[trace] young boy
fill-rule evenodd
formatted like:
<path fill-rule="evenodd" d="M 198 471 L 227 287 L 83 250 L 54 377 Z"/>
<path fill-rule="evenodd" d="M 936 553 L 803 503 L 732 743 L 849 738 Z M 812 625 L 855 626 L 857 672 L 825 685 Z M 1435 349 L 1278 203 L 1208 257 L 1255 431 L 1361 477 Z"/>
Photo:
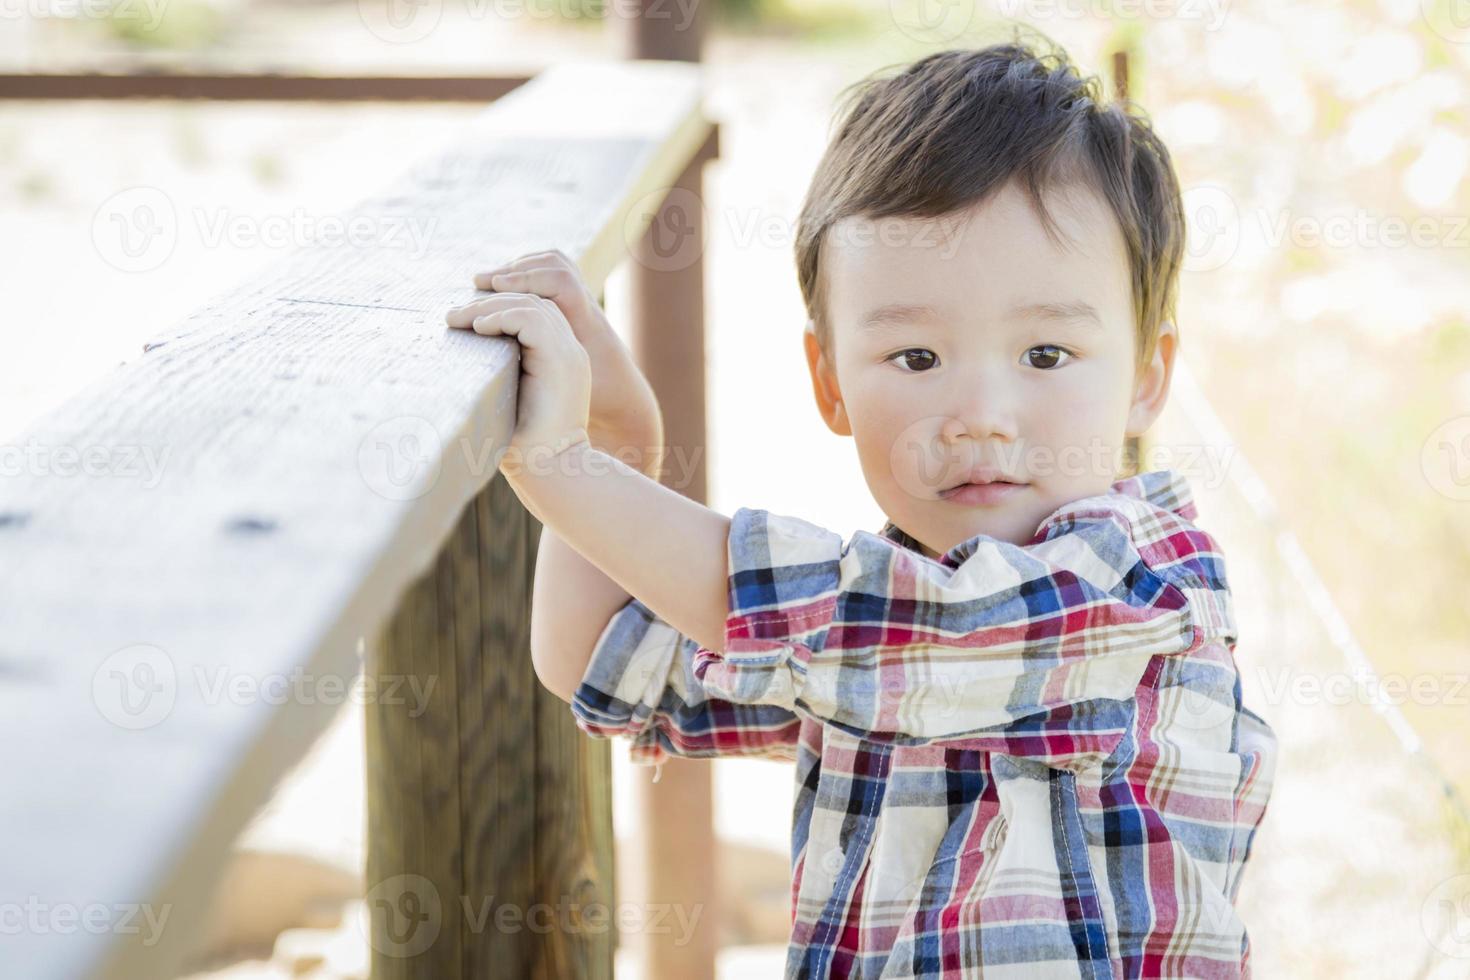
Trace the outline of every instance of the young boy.
<path fill-rule="evenodd" d="M 1179 334 L 1171 321 L 1186 229 L 1170 155 L 1141 115 L 1100 101 L 1096 79 L 1082 79 L 1064 57 L 1010 44 L 935 54 L 861 86 L 820 164 L 800 217 L 796 262 L 810 318 L 804 340 L 817 406 L 831 431 L 853 438 L 868 487 L 889 519 L 880 532 L 842 537 L 805 520 L 742 507 L 730 519 L 679 495 L 603 450 L 659 445 L 657 406 L 571 264 L 558 253 L 532 254 L 476 279 L 497 294 L 450 312 L 450 324 L 520 339 L 523 371 L 517 428 L 500 470 L 543 527 L 531 641 L 537 674 L 592 736 L 628 735 L 636 762 L 679 756 L 764 755 L 797 762 L 789 977 L 1247 977 L 1251 946 L 1233 903 L 1275 771 L 1274 733 L 1241 702 L 1231 598 L 1218 545 L 1198 527 L 1186 477 L 1171 469 L 1120 476 L 1124 439 L 1144 432 L 1164 408 Z M 649 474 L 661 465 L 657 449 L 641 462 Z"/>

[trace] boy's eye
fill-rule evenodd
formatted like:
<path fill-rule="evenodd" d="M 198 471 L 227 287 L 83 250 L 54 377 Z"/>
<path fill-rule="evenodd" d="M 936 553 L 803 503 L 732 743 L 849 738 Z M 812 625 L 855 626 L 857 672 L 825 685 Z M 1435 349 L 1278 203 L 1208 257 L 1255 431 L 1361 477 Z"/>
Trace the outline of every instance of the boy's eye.
<path fill-rule="evenodd" d="M 920 373 L 933 367 L 937 362 L 937 356 L 933 352 L 923 348 L 910 348 L 892 354 L 884 360 L 891 361 L 901 358 L 906 366 L 904 370 L 908 373 Z"/>
<path fill-rule="evenodd" d="M 1067 351 L 1054 345 L 1046 344 L 1034 346 L 1027 351 L 1026 356 L 1030 366 L 1048 370 L 1057 366 L 1059 355 L 1066 355 L 1069 359 L 1072 355 Z M 1037 352 L 1042 352 L 1039 358 Z"/>

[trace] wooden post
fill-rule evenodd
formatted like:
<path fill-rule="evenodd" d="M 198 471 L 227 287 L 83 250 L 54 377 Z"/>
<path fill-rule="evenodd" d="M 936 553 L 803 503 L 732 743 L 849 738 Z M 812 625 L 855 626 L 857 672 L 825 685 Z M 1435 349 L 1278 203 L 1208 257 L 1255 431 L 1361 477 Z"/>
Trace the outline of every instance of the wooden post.
<path fill-rule="evenodd" d="M 430 572 L 417 582 L 401 604 L 370 664 L 384 685 L 403 675 L 417 680 L 421 690 L 437 680 L 427 711 L 413 719 L 391 704 L 369 704 L 370 855 L 367 879 L 374 980 L 504 977 L 611 979 L 617 938 L 609 742 L 588 739 L 577 727 L 566 705 L 536 682 L 529 649 L 530 598 L 540 527 L 498 475 L 465 512 Z M 668 307 L 668 330 L 683 348 L 669 351 L 651 380 L 676 407 L 692 403 L 689 396 L 659 385 L 659 378 L 694 375 L 703 362 L 702 332 L 687 333 L 691 323 L 702 330 L 702 289 L 689 290 L 686 271 L 671 295 L 665 281 L 642 301 Z M 699 140 L 667 150 L 683 170 L 672 186 L 686 186 L 714 145 L 712 129 L 702 123 Z M 703 959 L 712 963 L 714 922 L 696 938 L 710 943 Z M 702 382 L 696 388 L 702 453 Z M 680 970 L 678 977 L 707 975 Z"/>
<path fill-rule="evenodd" d="M 699 62 L 702 57 L 701 52 L 705 19 L 702 15 L 703 4 L 692 4 L 687 15 L 681 13 L 678 5 L 665 3 L 660 0 L 635 0 L 628 8 L 633 13 L 624 22 L 623 44 L 625 57 L 631 59 L 669 60 Z"/>
<path fill-rule="evenodd" d="M 1120 100 L 1128 99 L 1129 83 L 1129 55 L 1126 49 L 1114 50 L 1111 58 L 1113 74 L 1114 97 Z M 1139 437 L 1131 436 L 1125 438 L 1125 473 L 1119 475 L 1133 475 L 1142 470 L 1142 454 L 1146 445 Z"/>
<path fill-rule="evenodd" d="M 609 978 L 613 971 L 613 881 L 609 746 L 581 735 L 562 702 L 536 682 L 529 653 L 529 602 L 540 528 L 499 475 L 465 510 L 433 569 L 411 587 L 368 664 L 381 692 L 409 677 L 431 693 L 425 711 L 413 718 L 407 706 L 387 697 L 367 704 L 369 840 L 367 876 L 373 978 Z"/>
<path fill-rule="evenodd" d="M 702 167 L 718 151 L 714 138 L 675 182 L 647 234 L 636 247 L 631 277 L 632 318 L 631 349 L 657 396 L 663 413 L 667 451 L 662 483 L 695 500 L 707 503 L 703 254 Z M 641 933 L 634 940 L 646 980 L 682 980 L 713 977 L 723 913 L 719 909 L 712 772 L 710 761 L 672 758 L 665 763 L 657 784 L 641 773 L 634 783 L 636 823 L 629 845 L 631 903 L 643 907 L 684 910 L 684 920 L 698 922 L 687 943 L 675 945 L 676 933 Z"/>
<path fill-rule="evenodd" d="M 1127 99 L 1129 90 L 1128 81 L 1128 74 L 1129 56 L 1126 50 L 1116 50 L 1112 56 L 1112 60 L 1115 96 L 1119 99 Z"/>
<path fill-rule="evenodd" d="M 702 164 L 718 152 L 714 138 L 673 185 L 651 227 L 635 249 L 631 277 L 633 354 L 659 399 L 664 419 L 667 459 L 684 454 L 679 466 L 665 466 L 665 473 L 688 476 L 685 485 L 666 484 L 696 501 L 707 502 L 705 459 L 707 432 L 705 419 Z M 687 944 L 677 947 L 672 933 L 640 933 L 635 942 L 646 980 L 689 980 L 713 977 L 722 915 L 717 900 L 712 771 L 707 760 L 671 759 L 664 765 L 658 784 L 642 777 L 634 782 L 636 827 L 629 845 L 631 903 L 669 908 L 679 905 L 697 926 Z M 703 27 L 698 5 L 687 23 L 673 17 L 675 8 L 649 0 L 636 0 L 636 14 L 625 21 L 624 48 L 628 58 L 700 61 Z"/>

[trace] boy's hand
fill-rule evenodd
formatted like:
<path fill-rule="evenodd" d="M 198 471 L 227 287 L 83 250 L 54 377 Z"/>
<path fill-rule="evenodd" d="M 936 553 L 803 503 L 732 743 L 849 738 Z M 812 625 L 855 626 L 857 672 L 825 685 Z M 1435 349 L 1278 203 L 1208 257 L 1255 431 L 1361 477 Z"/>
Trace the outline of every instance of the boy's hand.
<path fill-rule="evenodd" d="M 577 266 L 558 249 L 527 254 L 474 276 L 474 285 L 494 294 L 448 311 L 447 322 L 452 327 L 471 327 L 475 319 L 505 307 L 516 295 L 531 294 L 550 300 L 558 308 L 591 361 L 591 384 L 587 431 L 594 446 L 615 454 L 631 448 L 654 459 L 661 454 L 662 424 L 656 397 L 586 284 Z"/>
<path fill-rule="evenodd" d="M 591 377 L 590 360 L 558 306 L 539 296 L 520 293 L 501 293 L 493 310 L 475 316 L 469 324 L 477 333 L 487 336 L 513 336 L 519 341 L 521 358 L 515 429 L 510 442 L 511 451 L 502 458 L 502 470 L 529 458 L 533 467 L 570 446 L 589 441 L 587 432 Z"/>

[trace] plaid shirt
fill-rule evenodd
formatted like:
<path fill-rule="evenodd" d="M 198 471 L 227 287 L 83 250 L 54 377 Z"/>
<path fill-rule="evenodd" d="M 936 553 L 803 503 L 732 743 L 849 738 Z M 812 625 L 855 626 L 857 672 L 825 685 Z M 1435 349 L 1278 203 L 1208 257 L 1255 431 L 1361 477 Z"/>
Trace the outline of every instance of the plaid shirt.
<path fill-rule="evenodd" d="M 743 507 L 734 513 L 728 542 L 729 606 L 724 654 L 701 648 L 633 597 L 604 628 L 571 706 L 578 726 L 593 737 L 628 736 L 633 761 L 655 765 L 668 756 L 765 756 L 795 761 L 796 797 L 791 852 L 793 909 L 786 977 L 939 978 L 1248 977 L 1251 945 L 1233 904 L 1276 768 L 1275 734 L 1243 704 L 1233 653 L 1236 631 L 1222 557 L 1214 540 L 1191 523 L 1197 514 L 1185 478 L 1170 469 L 1119 479 L 1109 492 L 1058 507 L 1024 547 L 977 535 L 933 560 L 890 521 L 878 535 L 858 530 L 850 540 L 802 520 Z"/>

